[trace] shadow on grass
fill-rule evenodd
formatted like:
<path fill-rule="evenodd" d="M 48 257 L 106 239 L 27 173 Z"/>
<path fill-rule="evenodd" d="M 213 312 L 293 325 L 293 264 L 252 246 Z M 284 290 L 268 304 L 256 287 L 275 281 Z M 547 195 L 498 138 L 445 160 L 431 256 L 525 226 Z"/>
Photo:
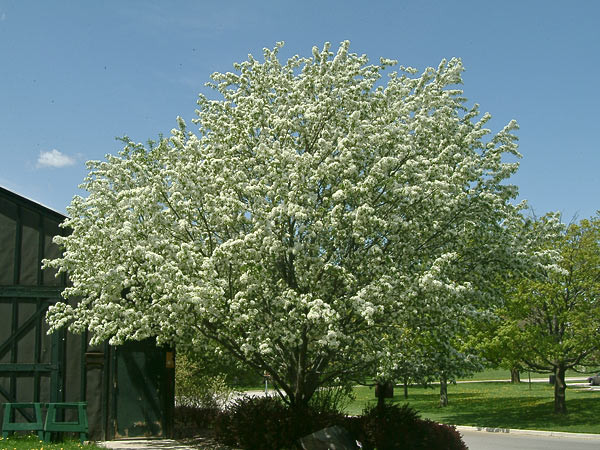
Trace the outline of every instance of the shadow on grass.
<path fill-rule="evenodd" d="M 577 432 L 600 432 L 598 424 L 598 418 L 600 414 L 600 406 L 597 398 L 583 398 L 567 400 L 568 415 L 554 414 L 554 399 L 541 399 L 505 397 L 498 397 L 493 399 L 469 400 L 468 409 L 456 398 L 447 408 L 439 408 L 431 414 L 425 412 L 421 415 L 425 417 L 435 416 L 435 420 L 451 424 L 468 425 L 486 427 L 550 430 L 557 430 Z"/>
<path fill-rule="evenodd" d="M 408 398 L 404 398 L 404 395 L 395 395 L 391 401 L 399 403 L 414 402 L 420 403 L 423 402 L 435 402 L 439 401 L 439 394 L 436 392 L 432 393 L 431 392 L 427 393 L 414 393 L 410 394 Z M 456 401 L 462 401 L 469 400 L 475 398 L 481 398 L 485 396 L 485 394 L 481 392 L 460 392 L 458 393 L 451 393 L 450 397 Z"/>
<path fill-rule="evenodd" d="M 567 406 L 568 412 L 566 416 L 554 414 L 554 404 L 553 387 L 548 384 L 538 383 L 522 383 L 518 384 L 489 382 L 485 383 L 461 384 L 449 386 L 449 405 L 443 408 L 439 408 L 439 387 L 427 388 L 413 386 L 409 388 L 409 397 L 405 400 L 402 389 L 396 390 L 392 402 L 402 404 L 407 403 L 419 412 L 421 417 L 448 424 L 500 428 L 529 429 L 591 433 L 600 434 L 600 392 L 587 391 L 576 389 L 567 389 Z M 374 404 L 376 400 L 372 389 L 361 388 L 355 390 L 356 398 L 349 409 L 350 414 L 359 414 L 366 404 Z"/>

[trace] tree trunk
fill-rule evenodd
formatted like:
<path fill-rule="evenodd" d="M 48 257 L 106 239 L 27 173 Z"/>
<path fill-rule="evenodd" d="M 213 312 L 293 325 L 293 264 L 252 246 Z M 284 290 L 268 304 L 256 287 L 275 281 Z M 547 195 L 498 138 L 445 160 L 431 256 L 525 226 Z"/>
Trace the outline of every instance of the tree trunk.
<path fill-rule="evenodd" d="M 566 368 L 560 364 L 555 370 L 554 398 L 554 409 L 555 413 L 560 414 L 567 414 L 566 401 L 566 389 L 565 376 Z"/>
<path fill-rule="evenodd" d="M 383 396 L 379 396 L 377 400 L 377 407 L 379 411 L 382 411 L 384 409 L 385 403 L 385 399 Z"/>
<path fill-rule="evenodd" d="M 511 383 L 520 383 L 520 373 L 518 368 L 511 368 L 510 373 L 511 371 Z"/>
<path fill-rule="evenodd" d="M 447 383 L 447 379 L 443 376 L 440 380 L 440 407 L 446 407 L 448 404 Z"/>
<path fill-rule="evenodd" d="M 404 398 L 407 399 L 408 397 L 408 379 L 404 379 Z"/>
<path fill-rule="evenodd" d="M 378 399 L 377 407 L 382 410 L 385 404 L 385 398 L 393 398 L 393 383 L 389 381 L 383 382 L 376 382 L 376 388 L 375 393 Z"/>
<path fill-rule="evenodd" d="M 308 357 L 308 341 L 306 327 L 302 331 L 302 339 L 301 344 L 297 350 L 295 361 L 289 367 L 289 378 L 294 381 L 290 382 L 293 393 L 289 397 L 290 408 L 297 413 L 302 415 L 306 412 L 310 400 L 319 386 L 319 377 L 317 372 L 320 367 L 313 367 L 309 370 Z"/>
<path fill-rule="evenodd" d="M 318 387 L 318 376 L 313 372 L 305 370 L 305 368 L 301 366 L 297 368 L 293 368 L 293 379 L 291 375 L 290 377 L 293 381 L 289 386 L 289 391 L 284 389 L 287 396 L 287 401 L 291 409 L 300 415 L 304 414 L 308 408 L 309 402 Z"/>

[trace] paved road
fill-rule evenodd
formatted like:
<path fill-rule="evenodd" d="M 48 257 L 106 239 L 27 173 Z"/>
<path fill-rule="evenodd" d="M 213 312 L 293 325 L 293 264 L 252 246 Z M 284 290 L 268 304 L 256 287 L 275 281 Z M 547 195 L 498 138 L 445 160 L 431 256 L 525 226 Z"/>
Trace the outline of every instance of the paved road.
<path fill-rule="evenodd" d="M 533 435 L 529 434 L 493 432 L 462 430 L 460 431 L 469 450 L 592 450 L 596 450 L 600 449 L 600 440 L 598 437 L 592 438 L 540 435 Z"/>
<path fill-rule="evenodd" d="M 548 433 L 526 434 L 516 431 L 511 431 L 510 433 L 500 432 L 475 431 L 462 427 L 458 427 L 469 450 L 593 450 L 600 450 L 600 436 L 583 437 L 577 434 L 559 433 L 559 436 L 552 436 Z M 195 450 L 205 448 L 215 449 L 220 446 L 186 445 L 173 440 L 163 439 L 140 439 L 138 440 L 128 440 L 101 442 L 97 444 L 108 449 L 121 450 Z"/>

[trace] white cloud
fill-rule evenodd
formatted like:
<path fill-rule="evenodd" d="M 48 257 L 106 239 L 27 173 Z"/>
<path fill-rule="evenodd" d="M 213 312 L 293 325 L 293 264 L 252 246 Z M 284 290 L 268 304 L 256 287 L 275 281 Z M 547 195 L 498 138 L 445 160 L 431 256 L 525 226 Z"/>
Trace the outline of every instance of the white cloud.
<path fill-rule="evenodd" d="M 60 168 L 73 165 L 75 164 L 75 159 L 67 155 L 66 155 L 55 149 L 45 152 L 41 151 L 37 161 L 37 167 L 49 167 Z"/>

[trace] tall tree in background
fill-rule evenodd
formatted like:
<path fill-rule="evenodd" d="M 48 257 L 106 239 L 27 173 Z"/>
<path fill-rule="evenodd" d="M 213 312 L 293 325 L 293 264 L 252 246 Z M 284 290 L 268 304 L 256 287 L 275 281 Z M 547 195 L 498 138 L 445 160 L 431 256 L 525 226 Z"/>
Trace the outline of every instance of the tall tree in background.
<path fill-rule="evenodd" d="M 386 354 L 379 363 L 376 379 L 380 384 L 390 380 L 399 381 L 404 384 L 405 397 L 407 397 L 408 381 L 425 385 L 439 381 L 440 389 L 440 407 L 448 406 L 447 385 L 483 369 L 484 361 L 468 338 L 471 331 L 467 326 L 468 319 L 480 320 L 482 311 L 468 311 L 463 304 L 458 308 L 447 309 L 443 320 L 436 320 L 436 324 L 431 323 L 426 310 L 422 311 L 421 322 L 412 317 L 409 323 L 398 333 L 387 333 L 379 338 Z"/>
<path fill-rule="evenodd" d="M 320 385 L 347 380 L 373 369 L 385 355 L 378 338 L 399 324 L 409 326 L 413 317 L 426 316 L 428 324 L 446 323 L 449 331 L 459 316 L 493 304 L 499 299 L 489 281 L 506 269 L 522 263 L 511 225 L 519 220 L 519 207 L 512 204 L 518 189 L 505 182 L 518 165 L 501 161 L 505 154 L 517 155 L 513 122 L 494 136 L 484 126 L 491 116 L 466 107 L 460 90 L 462 63 L 454 58 L 416 76 L 416 70 L 403 68 L 381 83 L 381 72 L 397 62 L 383 59 L 379 65 L 369 65 L 367 57 L 349 53 L 347 41 L 334 54 L 327 43 L 321 51 L 315 47 L 311 57 L 293 57 L 283 64 L 278 57 L 281 46 L 265 51 L 263 63 L 252 57 L 234 66 L 235 73 L 214 73 L 210 85 L 220 96 L 216 101 L 200 96 L 196 134 L 188 131 L 182 119 L 170 138 L 147 146 L 128 141 L 119 156 L 108 156 L 106 161 L 89 163 L 90 172 L 83 186 L 90 195 L 73 199 L 66 224 L 73 233 L 57 240 L 65 249 L 64 256 L 46 264 L 69 272 L 73 285 L 62 294 L 82 299 L 75 306 L 59 302 L 47 312 L 52 329 L 68 325 L 74 331 L 92 330 L 95 340 L 109 339 L 112 344 L 154 336 L 161 342 L 194 347 L 209 341 L 259 372 L 268 371 L 292 407 L 303 408 Z M 448 339 L 441 331 L 434 339 Z"/>
<path fill-rule="evenodd" d="M 557 250 L 561 256 L 557 266 L 540 267 L 517 285 L 505 306 L 499 312 L 500 320 L 492 346 L 503 348 L 513 365 L 519 363 L 530 370 L 547 372 L 555 374 L 554 405 L 555 412 L 563 414 L 567 413 L 565 371 L 584 365 L 598 365 L 597 353 L 600 348 L 600 218 L 596 216 L 564 228 L 562 232 L 543 242 L 538 250 Z M 535 225 L 539 228 L 543 226 L 550 218 L 545 217 Z"/>

